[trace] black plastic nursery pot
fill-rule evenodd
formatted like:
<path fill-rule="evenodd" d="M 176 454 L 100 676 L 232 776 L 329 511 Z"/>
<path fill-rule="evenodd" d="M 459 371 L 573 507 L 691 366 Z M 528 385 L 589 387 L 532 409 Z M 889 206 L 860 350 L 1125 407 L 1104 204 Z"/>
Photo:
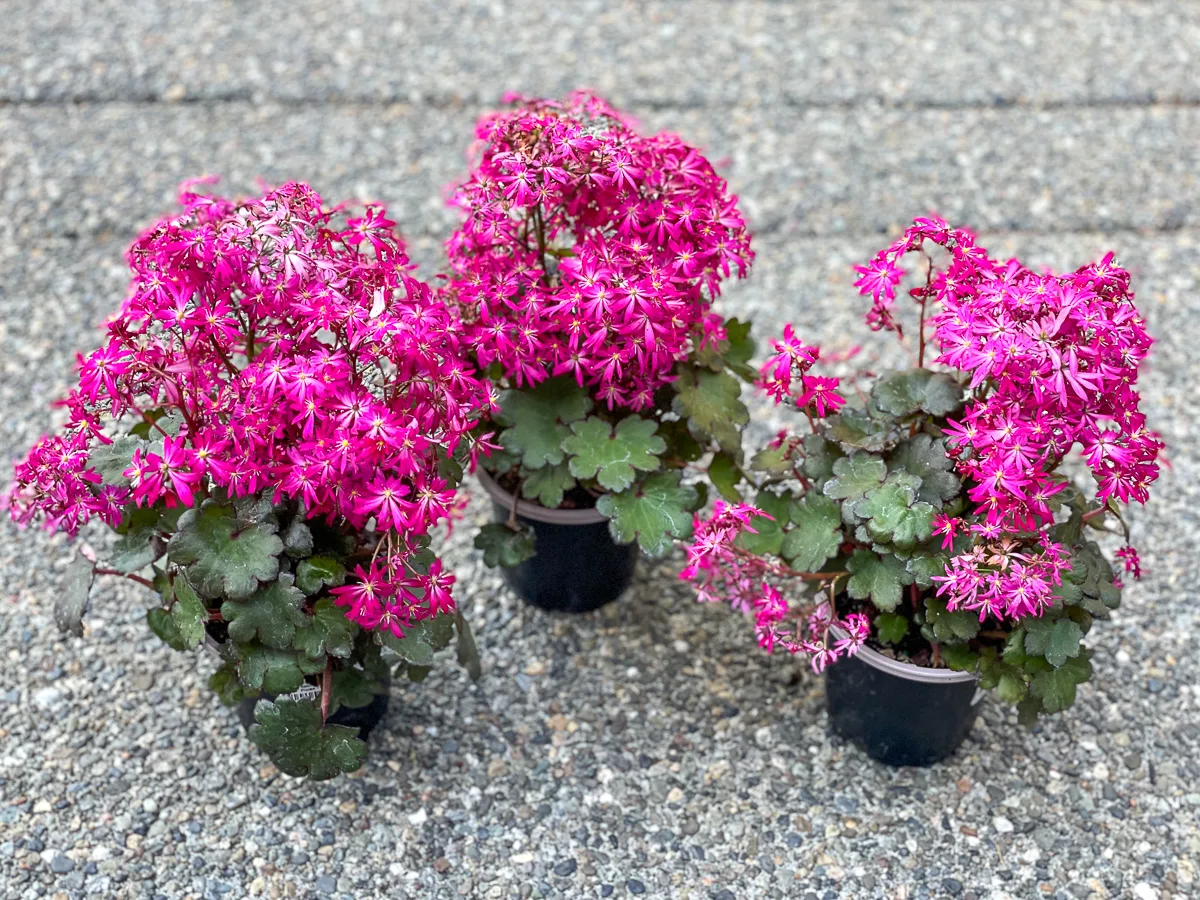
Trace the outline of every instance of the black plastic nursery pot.
<path fill-rule="evenodd" d="M 637 544 L 619 545 L 612 539 L 607 520 L 596 509 L 554 510 L 516 498 L 497 484 L 482 467 L 477 474 L 482 485 L 492 499 L 495 522 L 508 520 L 515 502 L 517 519 L 534 530 L 536 555 L 515 567 L 501 569 L 508 584 L 529 604 L 548 611 L 579 613 L 595 610 L 618 598 L 631 582 L 637 559 Z"/>
<path fill-rule="evenodd" d="M 927 766 L 947 758 L 962 744 L 976 717 L 981 697 L 974 674 L 922 667 L 893 659 L 863 646 L 855 656 L 841 659 L 825 669 L 827 705 L 833 731 L 862 748 L 870 757 L 890 766 Z"/>

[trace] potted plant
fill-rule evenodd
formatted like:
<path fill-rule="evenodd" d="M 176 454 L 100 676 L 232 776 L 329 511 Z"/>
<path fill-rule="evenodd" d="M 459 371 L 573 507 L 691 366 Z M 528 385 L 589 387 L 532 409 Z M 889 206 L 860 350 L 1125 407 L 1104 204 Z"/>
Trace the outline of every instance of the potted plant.
<path fill-rule="evenodd" d="M 39 522 L 72 535 L 95 517 L 119 535 L 105 562 L 79 556 L 55 612 L 59 625 L 78 634 L 96 576 L 121 576 L 157 592 L 162 602 L 147 613 L 149 627 L 173 648 L 188 651 L 205 642 L 222 660 L 209 684 L 226 704 L 241 704 L 251 738 L 284 772 L 321 779 L 358 768 L 364 755 L 363 739 L 382 713 L 392 669 L 419 680 L 457 629 L 461 658 L 478 670 L 470 634 L 451 597 L 453 579 L 430 549 L 430 531 L 456 507 L 455 487 L 474 449 L 468 435 L 490 402 L 486 386 L 471 375 L 449 312 L 412 274 L 403 247 L 382 207 L 368 205 L 358 216 L 324 208 L 318 193 L 293 182 L 253 200 L 238 203 L 183 187 L 181 214 L 166 218 L 137 238 L 128 254 L 133 277 L 128 298 L 107 324 L 105 345 L 80 361 L 78 385 L 64 403 L 71 417 L 60 433 L 44 438 L 17 467 L 8 502 L 17 523 Z"/>
<path fill-rule="evenodd" d="M 477 540 L 488 564 L 503 566 L 508 581 L 530 602 L 545 609 L 590 610 L 618 597 L 631 578 L 637 545 L 649 555 L 660 555 L 688 531 L 703 494 L 683 480 L 684 468 L 712 451 L 715 478 L 741 462 L 740 432 L 749 415 L 741 401 L 739 376 L 753 380 L 746 364 L 753 350 L 746 323 L 724 320 L 711 309 L 725 277 L 745 275 L 753 257 L 748 232 L 726 183 L 701 154 L 673 135 L 644 136 L 624 117 L 593 93 L 575 92 L 561 102 L 510 97 L 511 108 L 483 118 L 476 131 L 482 147 L 478 163 L 450 201 L 464 212 L 464 221 L 448 241 L 449 272 L 442 294 L 458 314 L 476 363 L 498 390 L 499 410 L 480 426 L 480 440 L 492 450 L 478 476 L 496 505 L 496 521 L 482 529 Z"/>
<path fill-rule="evenodd" d="M 726 599 L 754 615 L 759 645 L 809 655 L 816 672 L 845 656 L 827 671 L 827 695 L 832 727 L 890 765 L 929 764 L 954 751 L 974 720 L 977 686 L 1015 705 L 1024 724 L 1069 707 L 1093 670 L 1083 636 L 1119 604 L 1122 582 L 1091 533 L 1111 530 L 1125 539 L 1116 555 L 1134 577 L 1141 575 L 1120 504 L 1146 501 L 1163 443 L 1146 427 L 1134 385 L 1151 342 L 1134 304 L 1129 275 L 1108 257 L 1060 276 L 991 258 L 969 232 L 933 218 L 921 219 L 859 271 L 859 288 L 874 299 L 867 323 L 903 338 L 894 303 L 904 255 L 918 254 L 925 266 L 910 294 L 917 307 L 913 368 L 882 375 L 847 403 L 836 379 L 809 374 L 819 355 L 787 328 L 761 371 L 763 387 L 804 414 L 808 434 L 782 433 L 754 457 L 743 482 L 758 490 L 752 504 L 721 505 L 696 527 L 683 576 L 695 582 L 702 600 Z M 1096 486 L 1087 492 L 1068 476 L 1089 470 Z M 811 589 L 803 601 L 794 585 Z"/>

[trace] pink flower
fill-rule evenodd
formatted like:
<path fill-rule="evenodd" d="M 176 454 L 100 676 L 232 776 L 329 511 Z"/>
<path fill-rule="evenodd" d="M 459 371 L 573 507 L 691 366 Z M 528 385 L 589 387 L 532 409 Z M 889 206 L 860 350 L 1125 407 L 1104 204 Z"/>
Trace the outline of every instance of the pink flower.
<path fill-rule="evenodd" d="M 646 135 L 596 95 L 579 90 L 560 102 L 515 97 L 513 108 L 484 117 L 476 129 L 483 153 L 467 180 L 456 188 L 450 203 L 462 211 L 465 219 L 446 244 L 451 271 L 441 295 L 453 306 L 481 367 L 499 363 L 503 375 L 519 386 L 538 383 L 551 374 L 571 374 L 606 406 L 639 409 L 652 405 L 654 392 L 670 380 L 674 365 L 710 336 L 707 323 L 725 277 L 744 277 L 753 258 L 748 231 L 725 182 L 705 158 L 672 134 Z"/>
<path fill-rule="evenodd" d="M 258 494 L 301 502 L 307 515 L 347 524 L 367 541 L 366 523 L 374 516 L 378 538 L 390 548 L 385 566 L 358 575 L 364 581 L 334 591 L 352 619 L 367 627 L 398 628 L 451 607 L 450 578 L 437 569 L 417 577 L 417 546 L 405 537 L 427 534 L 458 502 L 438 466 L 494 407 L 494 390 L 474 373 L 459 324 L 447 305 L 411 275 L 403 244 L 382 207 L 374 206 L 340 224 L 341 207 L 329 209 L 308 185 L 292 183 L 241 203 L 182 189 L 183 212 L 159 221 L 136 240 L 128 254 L 132 277 L 128 298 L 108 323 L 104 345 L 80 362 L 78 388 L 64 401 L 72 419 L 62 434 L 42 440 L 18 466 L 8 508 L 19 523 L 37 521 L 74 533 L 94 515 L 117 525 L 125 503 L 192 506 L 219 491 L 236 498 Z M 105 484 L 89 464 L 93 449 L 144 420 L 140 410 L 159 410 L 146 443 L 135 448 L 120 484 Z M 414 579 L 432 590 L 428 597 L 396 587 Z"/>
<path fill-rule="evenodd" d="M 1140 580 L 1142 574 L 1140 557 L 1137 550 L 1129 544 L 1117 550 L 1115 554 L 1123 563 L 1125 572 L 1133 575 L 1135 580 Z"/>
<path fill-rule="evenodd" d="M 839 384 L 839 379 L 831 377 L 807 376 L 803 379 L 803 392 L 796 400 L 798 406 L 802 407 L 813 406 L 818 417 L 823 417 L 829 414 L 836 413 L 845 403 L 845 399 L 835 391 Z"/>
<path fill-rule="evenodd" d="M 970 492 L 978 513 L 1013 530 L 1026 530 L 1051 520 L 1047 498 L 1061 488 L 1049 472 L 1073 445 L 1079 444 L 1099 483 L 1099 499 L 1145 502 L 1149 484 L 1157 477 L 1162 441 L 1145 427 L 1134 385 L 1151 341 L 1133 302 L 1128 273 L 1116 265 L 1110 253 L 1102 261 L 1065 275 L 1032 271 L 1016 260 L 994 261 L 967 230 L 952 228 L 938 218 L 917 219 L 901 238 L 857 271 L 864 275 L 860 287 L 877 301 L 887 298 L 897 259 L 930 241 L 944 247 L 950 256 L 945 269 L 932 272 L 929 288 L 914 288 L 914 297 L 936 300 L 939 307 L 929 319 L 940 354 L 936 362 L 963 371 L 977 396 L 948 431 L 960 475 L 975 485 Z M 867 322 L 879 326 L 881 312 L 873 307 Z"/>
<path fill-rule="evenodd" d="M 960 519 L 948 516 L 942 513 L 936 513 L 932 521 L 932 534 L 944 537 L 940 548 L 947 549 L 953 546 L 955 536 L 962 524 Z"/>

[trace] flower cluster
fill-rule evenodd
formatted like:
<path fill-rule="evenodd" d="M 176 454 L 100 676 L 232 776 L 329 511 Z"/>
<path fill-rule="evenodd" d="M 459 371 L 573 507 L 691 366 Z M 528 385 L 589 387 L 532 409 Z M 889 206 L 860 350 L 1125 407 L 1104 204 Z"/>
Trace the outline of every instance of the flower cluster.
<path fill-rule="evenodd" d="M 455 493 L 438 468 L 491 406 L 490 388 L 471 373 L 451 311 L 411 274 L 403 244 L 379 205 L 347 218 L 343 209 L 324 210 L 320 196 L 304 184 L 291 183 L 242 204 L 183 187 L 183 213 L 163 220 L 136 239 L 128 255 L 133 274 L 130 295 L 108 324 L 106 345 L 80 361 L 78 386 L 65 402 L 71 417 L 64 433 L 44 439 L 17 468 L 10 510 L 19 523 L 39 519 L 73 534 L 93 515 L 116 526 L 125 503 L 191 506 L 215 491 L 234 498 L 255 495 L 301 502 L 308 516 L 346 523 L 361 532 L 373 518 L 380 541 L 377 563 L 339 597 L 358 624 L 401 632 L 404 625 L 450 607 L 449 578 L 438 567 L 419 575 L 409 565 L 420 541 L 454 506 Z M 102 478 L 93 457 L 136 423 L 149 423 L 152 439 L 134 449 L 123 479 Z"/>
<path fill-rule="evenodd" d="M 451 271 L 445 291 L 463 319 L 466 335 L 482 367 L 495 364 L 520 387 L 568 372 L 605 404 L 639 410 L 652 406 L 654 391 L 670 379 L 672 367 L 699 343 L 724 339 L 720 319 L 709 311 L 725 277 L 745 275 L 753 258 L 746 226 L 726 183 L 700 153 L 672 135 L 641 136 L 627 119 L 590 92 L 574 92 L 561 102 L 517 99 L 516 108 L 484 118 L 476 132 L 484 146 L 481 161 L 450 201 L 465 212 L 465 220 L 447 243 Z"/>
<path fill-rule="evenodd" d="M 771 516 L 749 504 L 728 504 L 718 499 L 711 516 L 695 516 L 693 540 L 686 550 L 688 565 L 680 574 L 681 579 L 692 581 L 700 602 L 729 602 L 735 610 L 754 614 L 756 636 L 760 646 L 769 653 L 780 647 L 793 654 L 802 653 L 809 655 L 814 671 L 819 672 L 842 656 L 855 654 L 869 636 L 870 624 L 868 618 L 859 612 L 836 618 L 831 601 L 823 598 L 804 611 L 793 610 L 777 586 L 780 581 L 809 575 L 795 572 L 779 561 L 744 549 L 739 543 L 744 533 L 757 534 L 752 522 L 757 518 L 771 520 Z"/>
<path fill-rule="evenodd" d="M 1133 301 L 1129 273 L 1114 263 L 1113 253 L 1068 275 L 1034 272 L 1016 260 L 993 260 L 969 232 L 933 217 L 919 219 L 860 271 L 859 290 L 874 301 L 867 321 L 872 327 L 899 330 L 892 313 L 895 293 L 903 273 L 897 263 L 907 252 L 925 253 L 925 242 L 945 248 L 949 260 L 943 269 L 930 264 L 925 282 L 909 291 L 924 312 L 931 301 L 939 306 L 931 320 L 939 363 L 965 373 L 973 399 L 961 418 L 946 427 L 950 450 L 981 524 L 971 527 L 986 541 L 1007 533 L 1038 533 L 1054 522 L 1053 498 L 1068 482 L 1055 471 L 1069 451 L 1078 445 L 1097 482 L 1097 501 L 1145 502 L 1150 484 L 1157 478 L 1161 439 L 1147 428 L 1135 388 L 1139 367 L 1152 343 Z M 1041 613 L 1066 561 L 1043 533 L 1035 549 L 1012 542 L 979 545 L 954 560 L 939 584 L 951 607 L 1018 618 Z"/>
<path fill-rule="evenodd" d="M 934 576 L 933 580 L 939 584 L 938 594 L 945 597 L 950 610 L 963 609 L 977 612 L 980 622 L 987 618 L 1019 620 L 1028 616 L 1039 616 L 1052 605 L 1054 589 L 1062 584 L 1063 575 L 1071 569 L 1068 555 L 1060 544 L 1048 540 L 1033 549 L 1014 538 L 1001 538 L 993 541 L 976 543 L 967 551 L 951 559 L 943 576 Z"/>
<path fill-rule="evenodd" d="M 788 398 L 801 410 L 811 406 L 819 418 L 840 409 L 846 400 L 835 391 L 839 385 L 839 378 L 808 375 L 809 371 L 819 358 L 819 347 L 806 345 L 795 336 L 793 327 L 789 322 L 784 328 L 782 338 L 771 341 L 774 352 L 761 367 L 758 385 L 779 404 Z"/>
<path fill-rule="evenodd" d="M 1003 684 L 1004 696 L 1036 714 L 1068 706 L 1049 684 L 1081 684 L 1091 673 L 1080 639 L 1093 620 L 1119 605 L 1121 580 L 1083 529 L 1113 514 L 1129 537 L 1117 502 L 1144 501 L 1157 474 L 1161 440 L 1147 428 L 1136 391 L 1138 369 L 1152 343 L 1133 302 L 1129 275 L 1108 257 L 1068 275 L 1034 272 L 1016 260 L 994 261 L 969 232 L 932 217 L 920 220 L 858 271 L 857 287 L 873 301 L 866 323 L 904 337 L 895 307 L 905 253 L 920 253 L 929 265 L 910 295 L 919 307 L 917 367 L 882 375 L 848 404 L 836 391 L 840 382 L 811 374 L 821 354 L 787 327 L 760 371 L 759 387 L 804 412 L 812 434 L 778 433 L 741 474 L 756 494 L 754 505 L 718 503 L 710 518 L 697 517 L 683 577 L 694 583 L 700 601 L 722 600 L 753 616 L 761 647 L 807 653 L 817 671 L 872 636 L 879 646 L 928 665 L 978 671 L 985 688 Z M 1067 454 L 1078 449 L 1098 485 L 1091 500 L 1059 471 Z M 817 584 L 813 598 L 792 607 L 781 585 Z M 1115 555 L 1135 578 L 1141 573 L 1138 552 L 1128 545 Z M 1024 655 L 1001 653 L 1014 634 Z M 945 264 L 936 264 L 926 245 L 942 247 Z M 925 365 L 926 338 L 938 355 Z"/>
<path fill-rule="evenodd" d="M 1035 273 L 1016 260 L 994 261 L 966 229 L 954 229 L 938 218 L 920 219 L 861 271 L 860 290 L 874 299 L 868 318 L 873 327 L 895 328 L 891 307 L 901 272 L 896 263 L 905 253 L 922 250 L 926 241 L 945 248 L 950 258 L 945 269 L 930 268 L 930 278 L 910 292 L 922 306 L 933 300 L 941 307 L 932 320 L 939 362 L 965 373 L 976 399 L 949 431 L 960 474 L 972 481 L 970 496 L 979 514 L 1011 531 L 1029 531 L 1053 519 L 1049 500 L 1066 482 L 1052 473 L 1069 450 L 1078 443 L 1098 482 L 1098 499 L 1144 502 L 1157 475 L 1161 439 L 1147 428 L 1135 388 L 1139 367 L 1152 342 L 1134 305 L 1128 272 L 1116 265 L 1111 254 L 1068 275 Z"/>

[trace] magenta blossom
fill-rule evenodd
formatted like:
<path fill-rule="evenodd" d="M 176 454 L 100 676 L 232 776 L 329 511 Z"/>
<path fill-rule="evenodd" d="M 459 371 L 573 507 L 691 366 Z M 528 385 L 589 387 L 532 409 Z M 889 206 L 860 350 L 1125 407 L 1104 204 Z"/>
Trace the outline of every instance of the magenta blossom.
<path fill-rule="evenodd" d="M 672 135 L 642 136 L 631 122 L 592 93 L 574 92 L 561 102 L 517 98 L 513 109 L 485 117 L 476 130 L 484 149 L 479 164 L 450 200 L 466 217 L 447 244 L 451 271 L 444 294 L 462 318 L 465 335 L 482 368 L 495 364 L 518 386 L 536 383 L 552 375 L 569 374 L 607 406 L 637 410 L 651 407 L 655 390 L 670 380 L 673 367 L 701 343 L 726 337 L 710 308 L 727 276 L 745 276 L 753 257 L 746 225 L 725 182 L 699 152 Z"/>
<path fill-rule="evenodd" d="M 115 526 L 126 503 L 191 506 L 214 494 L 301 502 L 307 515 L 364 532 L 373 518 L 386 563 L 357 571 L 359 581 L 335 592 L 354 621 L 400 634 L 407 624 L 451 607 L 449 578 L 436 569 L 417 575 L 418 541 L 447 516 L 456 499 L 439 472 L 439 462 L 454 451 L 492 405 L 491 388 L 472 375 L 454 316 L 411 272 L 403 245 L 381 207 L 369 206 L 360 217 L 324 209 L 320 196 L 304 184 L 292 183 L 245 203 L 183 190 L 183 213 L 162 220 L 136 240 L 127 255 L 133 275 L 129 296 L 108 324 L 105 345 L 79 362 L 79 386 L 65 402 L 71 418 L 63 434 L 42 440 L 18 466 L 9 507 L 18 523 L 39 520 L 73 534 L 94 515 Z M 139 422 L 150 435 L 133 450 L 123 480 L 101 479 L 89 456 Z"/>

